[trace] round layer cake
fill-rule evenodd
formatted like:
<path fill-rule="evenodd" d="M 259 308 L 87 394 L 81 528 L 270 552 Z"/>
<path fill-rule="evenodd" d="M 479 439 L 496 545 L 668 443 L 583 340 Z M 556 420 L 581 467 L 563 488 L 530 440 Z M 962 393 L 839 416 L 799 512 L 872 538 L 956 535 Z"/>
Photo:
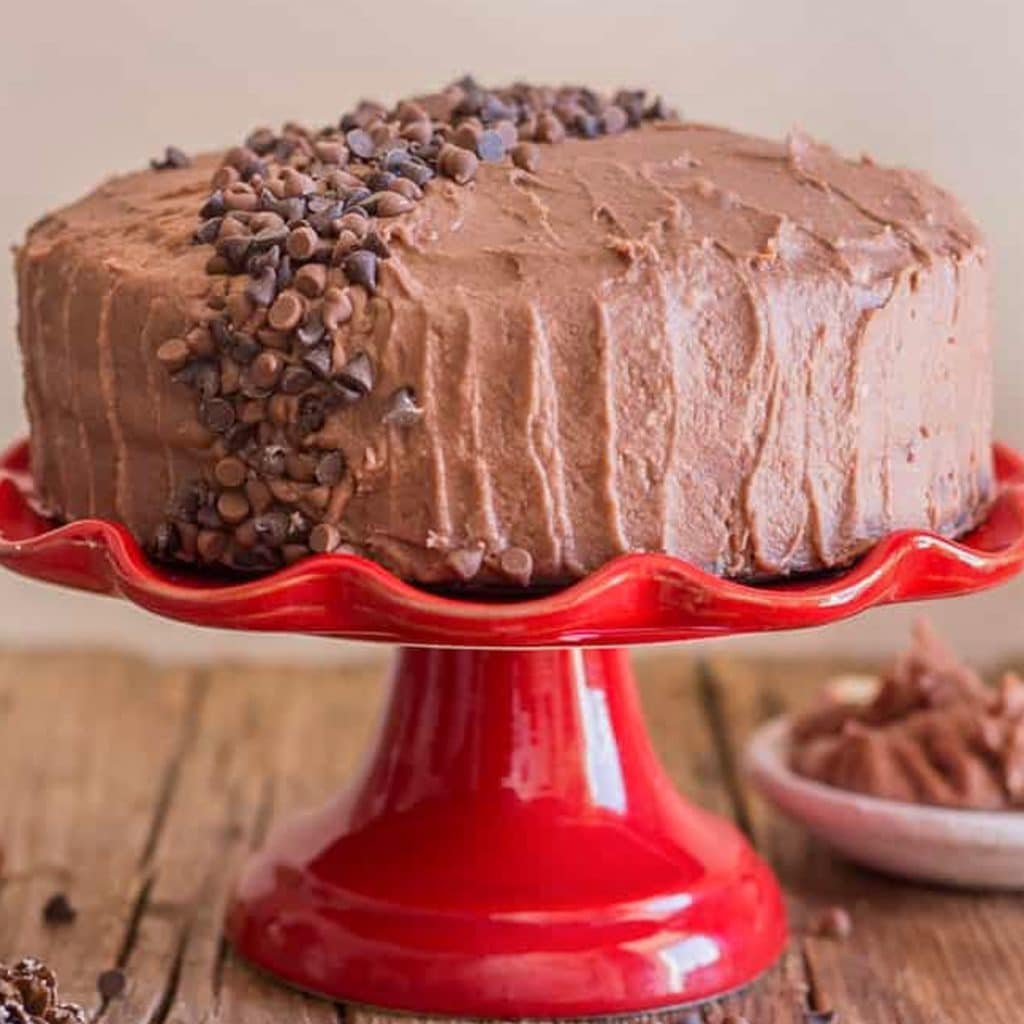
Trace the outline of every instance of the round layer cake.
<path fill-rule="evenodd" d="M 955 201 L 920 174 L 849 160 L 797 133 L 781 144 L 677 119 L 637 91 L 605 99 L 588 90 L 516 87 L 493 91 L 467 80 L 389 109 L 365 102 L 328 129 L 257 130 L 240 147 L 190 160 L 174 148 L 148 170 L 115 179 L 35 225 L 16 257 L 33 469 L 41 498 L 54 516 L 120 519 L 159 558 L 252 571 L 270 570 L 316 551 L 356 551 L 414 581 L 484 585 L 556 584 L 583 576 L 623 552 L 667 552 L 724 576 L 765 578 L 842 566 L 895 528 L 924 527 L 955 536 L 976 523 L 992 495 L 990 322 L 986 257 L 978 230 Z"/>

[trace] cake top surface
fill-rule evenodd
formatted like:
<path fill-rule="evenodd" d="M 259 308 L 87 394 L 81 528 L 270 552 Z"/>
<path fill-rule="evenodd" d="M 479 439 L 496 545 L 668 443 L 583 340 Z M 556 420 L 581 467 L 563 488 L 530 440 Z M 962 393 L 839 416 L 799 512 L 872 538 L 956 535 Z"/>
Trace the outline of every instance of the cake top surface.
<path fill-rule="evenodd" d="M 659 121 L 597 138 L 569 138 L 557 145 L 542 146 L 533 172 L 508 161 L 480 162 L 473 181 L 464 187 L 441 177 L 426 185 L 424 201 L 383 222 L 401 258 L 380 267 L 382 275 L 400 285 L 402 262 L 415 264 L 420 275 L 435 263 L 439 277 L 490 288 L 511 283 L 587 284 L 623 273 L 638 256 L 664 254 L 682 245 L 713 247 L 732 261 L 754 267 L 809 261 L 827 264 L 852 282 L 868 286 L 940 253 L 960 256 L 983 245 L 979 231 L 955 199 L 918 172 L 880 167 L 867 158 L 851 162 L 800 132 L 779 143 L 684 121 Z M 210 191 L 210 178 L 226 158 L 219 153 L 200 156 L 182 167 L 138 172 L 110 179 L 86 197 L 45 218 L 30 232 L 30 245 L 69 241 L 133 270 L 166 273 L 169 264 L 179 264 L 182 276 L 203 277 L 210 251 L 193 245 L 200 208 Z"/>

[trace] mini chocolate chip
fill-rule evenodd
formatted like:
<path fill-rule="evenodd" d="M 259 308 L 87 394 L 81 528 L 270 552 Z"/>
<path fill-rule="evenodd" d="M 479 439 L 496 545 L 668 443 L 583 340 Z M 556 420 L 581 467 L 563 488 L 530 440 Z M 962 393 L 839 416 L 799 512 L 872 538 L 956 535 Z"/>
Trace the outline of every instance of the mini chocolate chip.
<path fill-rule="evenodd" d="M 287 236 L 287 248 L 289 255 L 298 260 L 304 260 L 310 258 L 316 250 L 319 240 L 317 232 L 310 225 L 297 225 Z"/>
<path fill-rule="evenodd" d="M 366 180 L 366 184 L 372 191 L 377 192 L 388 190 L 396 179 L 396 175 L 389 171 L 377 171 L 369 176 Z"/>
<path fill-rule="evenodd" d="M 222 436 L 228 452 L 238 452 L 251 442 L 257 429 L 254 424 L 237 422 Z"/>
<path fill-rule="evenodd" d="M 283 373 L 280 384 L 283 394 L 294 395 L 300 394 L 308 389 L 313 384 L 315 379 L 311 371 L 304 367 L 296 366 L 289 366 Z"/>
<path fill-rule="evenodd" d="M 282 223 L 280 227 L 266 227 L 258 231 L 251 239 L 251 247 L 257 251 L 263 251 L 285 243 L 289 238 L 289 231 Z"/>
<path fill-rule="evenodd" d="M 372 390 L 374 383 L 374 375 L 373 366 L 367 354 L 359 351 L 355 356 L 348 360 L 336 375 L 336 379 L 345 387 L 361 395 L 367 394 Z"/>
<path fill-rule="evenodd" d="M 423 415 L 423 409 L 417 405 L 414 394 L 411 388 L 403 387 L 394 392 L 389 402 L 389 406 L 383 417 L 384 421 L 401 427 L 409 427 L 415 425 Z"/>
<path fill-rule="evenodd" d="M 482 566 L 484 552 L 482 547 L 470 547 L 472 548 L 455 549 L 447 554 L 446 563 L 460 580 L 466 582 L 474 578 L 479 572 Z"/>
<path fill-rule="evenodd" d="M 363 239 L 360 247 L 363 249 L 373 253 L 380 259 L 385 260 L 390 258 L 391 254 L 390 249 L 381 237 L 376 231 L 369 231 Z"/>
<path fill-rule="evenodd" d="M 342 267 L 350 282 L 356 285 L 361 285 L 373 294 L 376 290 L 377 278 L 377 257 L 374 253 L 367 250 L 357 250 L 348 255 L 343 262 Z"/>
<path fill-rule="evenodd" d="M 217 499 L 216 508 L 218 513 L 224 522 L 232 525 L 236 525 L 244 520 L 250 514 L 250 504 L 244 493 L 239 490 L 230 490 L 222 493 Z"/>
<path fill-rule="evenodd" d="M 262 514 L 272 505 L 273 497 L 269 484 L 281 474 L 272 474 L 266 482 L 258 479 L 250 479 L 246 482 L 244 490 L 253 512 L 257 514 Z M 265 449 L 264 457 L 274 465 L 278 452 L 273 450 L 268 454 Z M 269 446 L 273 448 L 284 450 L 281 446 Z"/>
<path fill-rule="evenodd" d="M 355 208 L 361 207 L 373 194 L 368 188 L 362 187 L 358 187 L 351 190 L 347 193 L 344 205 L 344 210 L 349 211 Z"/>
<path fill-rule="evenodd" d="M 280 293 L 271 306 L 268 313 L 268 321 L 271 327 L 280 331 L 291 331 L 301 322 L 306 310 L 306 304 L 304 299 L 297 291 L 289 290 Z"/>
<path fill-rule="evenodd" d="M 362 159 L 369 159 L 373 157 L 376 151 L 376 147 L 372 138 L 369 133 L 361 128 L 354 128 L 346 133 L 345 139 L 349 152 Z"/>
<path fill-rule="evenodd" d="M 113 968 L 102 972 L 97 979 L 97 990 L 103 1002 L 108 1002 L 123 994 L 127 985 L 127 978 L 125 972 L 119 968 Z"/>
<path fill-rule="evenodd" d="M 204 220 L 196 230 L 193 237 L 195 242 L 201 244 L 211 244 L 217 239 L 221 226 L 223 222 L 223 218 L 215 216 Z"/>
<path fill-rule="evenodd" d="M 308 298 L 313 298 L 322 294 L 325 288 L 327 279 L 327 269 L 321 264 L 310 263 L 299 268 L 295 275 L 294 285 L 297 290 Z"/>
<path fill-rule="evenodd" d="M 499 568 L 503 575 L 522 586 L 527 586 L 531 580 L 533 568 L 533 558 L 527 550 L 517 547 L 511 547 L 504 550 L 500 555 L 498 561 Z"/>
<path fill-rule="evenodd" d="M 218 461 L 213 470 L 215 480 L 222 486 L 228 488 L 237 488 L 244 483 L 247 471 L 244 463 L 238 458 L 231 456 L 227 456 Z"/>
<path fill-rule="evenodd" d="M 232 359 L 242 365 L 246 365 L 252 362 L 261 352 L 261 347 L 258 341 L 248 333 L 239 332 L 234 335 L 228 351 Z"/>
<path fill-rule="evenodd" d="M 604 132 L 608 134 L 617 134 L 625 130 L 629 124 L 629 119 L 625 110 L 618 106 L 613 105 L 605 109 L 601 115 Z"/>
<path fill-rule="evenodd" d="M 504 158 L 506 150 L 505 143 L 500 133 L 492 128 L 480 133 L 476 143 L 476 154 L 482 160 L 488 162 L 498 162 Z"/>
<path fill-rule="evenodd" d="M 280 377 L 283 369 L 283 360 L 279 354 L 271 351 L 264 351 L 252 362 L 249 372 L 249 379 L 255 387 L 263 389 L 270 389 L 276 384 Z"/>
<path fill-rule="evenodd" d="M 280 445 L 267 445 L 262 449 L 258 463 L 258 469 L 264 476 L 272 478 L 282 476 L 285 470 L 286 449 Z"/>
<path fill-rule="evenodd" d="M 584 138 L 595 138 L 602 132 L 602 124 L 599 118 L 592 114 L 582 113 L 577 115 L 573 123 L 573 127 L 577 134 Z"/>
<path fill-rule="evenodd" d="M 220 388 L 220 374 L 218 365 L 211 360 L 197 359 L 192 361 L 174 375 L 172 379 L 185 384 L 195 390 L 204 398 L 209 398 L 217 394 Z"/>
<path fill-rule="evenodd" d="M 297 420 L 298 429 L 304 434 L 318 431 L 323 427 L 325 420 L 324 400 L 319 396 L 311 394 L 306 394 L 300 399 Z"/>
<path fill-rule="evenodd" d="M 319 523 L 310 530 L 309 539 L 309 546 L 315 553 L 325 553 L 334 551 L 341 543 L 341 534 L 337 527 L 328 523 Z"/>
<path fill-rule="evenodd" d="M 332 368 L 332 357 L 330 345 L 320 345 L 303 354 L 303 364 L 307 366 L 318 376 L 325 379 L 330 377 Z"/>
<path fill-rule="evenodd" d="M 234 271 L 238 272 L 243 269 L 252 244 L 252 237 L 245 235 L 230 235 L 218 239 L 216 243 L 216 251 L 218 255 L 225 259 Z"/>
<path fill-rule="evenodd" d="M 163 159 L 151 159 L 150 164 L 152 169 L 157 171 L 173 169 L 180 169 L 190 166 L 191 161 L 185 152 L 176 146 L 166 146 Z"/>
<path fill-rule="evenodd" d="M 172 371 L 180 370 L 187 362 L 191 355 L 191 351 L 186 341 L 181 338 L 174 338 L 166 341 L 159 346 L 156 353 L 157 359 L 163 366 Z"/>
<path fill-rule="evenodd" d="M 207 428 L 216 433 L 222 433 L 229 429 L 235 421 L 235 413 L 232 405 L 226 400 L 219 398 L 210 398 L 200 405 L 200 420 Z"/>
<path fill-rule="evenodd" d="M 390 191 L 377 193 L 376 211 L 377 217 L 388 218 L 401 215 L 411 210 L 414 204 L 411 200 L 396 192 Z"/>
<path fill-rule="evenodd" d="M 513 147 L 511 154 L 513 162 L 516 166 L 529 172 L 536 172 L 540 162 L 540 150 L 535 144 L 528 142 L 520 142 Z"/>
<path fill-rule="evenodd" d="M 50 896 L 44 905 L 42 913 L 43 920 L 47 925 L 56 926 L 68 925 L 73 923 L 77 916 L 77 912 L 64 892 L 57 892 Z"/>
<path fill-rule="evenodd" d="M 552 144 L 561 142 L 565 138 L 566 132 L 565 127 L 555 114 L 545 111 L 537 117 L 536 141 Z"/>
<path fill-rule="evenodd" d="M 839 1024 L 839 1019 L 837 1011 L 833 1010 L 815 1011 L 809 1010 L 804 1012 L 805 1024 Z"/>
<path fill-rule="evenodd" d="M 315 471 L 315 478 L 318 483 L 323 485 L 332 486 L 341 480 L 345 471 L 345 462 L 344 457 L 340 451 L 333 451 L 326 454 L 318 461 Z"/>
<path fill-rule="evenodd" d="M 300 345 L 306 348 L 311 348 L 320 342 L 326 333 L 323 310 L 319 308 L 314 308 L 308 312 L 303 321 L 296 332 L 296 337 Z"/>
<path fill-rule="evenodd" d="M 227 539 L 224 533 L 217 530 L 204 529 L 199 531 L 196 542 L 197 551 L 201 560 L 207 563 L 211 563 L 219 561 L 227 549 Z"/>
<path fill-rule="evenodd" d="M 478 160 L 475 154 L 456 146 L 446 145 L 441 151 L 439 159 L 439 167 L 442 173 L 459 184 L 466 184 L 475 177 L 478 167 Z"/>
<path fill-rule="evenodd" d="M 200 218 L 204 220 L 221 216 L 226 212 L 226 206 L 224 200 L 223 191 L 217 190 L 208 197 L 200 209 L 199 214 Z"/>
<path fill-rule="evenodd" d="M 260 541 L 273 547 L 278 547 L 285 542 L 289 533 L 289 519 L 287 514 L 280 512 L 269 512 L 258 516 L 253 521 L 253 527 Z"/>
<path fill-rule="evenodd" d="M 422 161 L 406 157 L 394 168 L 398 174 L 405 178 L 414 182 L 418 187 L 423 188 L 434 176 L 433 170 Z"/>

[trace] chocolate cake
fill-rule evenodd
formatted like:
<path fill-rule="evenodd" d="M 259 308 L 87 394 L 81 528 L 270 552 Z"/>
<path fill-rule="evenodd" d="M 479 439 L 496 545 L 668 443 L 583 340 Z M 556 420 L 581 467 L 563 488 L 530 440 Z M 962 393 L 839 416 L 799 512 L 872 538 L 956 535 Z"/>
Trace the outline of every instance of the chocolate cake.
<path fill-rule="evenodd" d="M 257 129 L 241 146 L 191 159 L 173 147 L 149 169 L 117 178 L 36 224 L 16 256 L 33 471 L 43 503 L 58 518 L 100 516 L 121 519 L 157 558 L 250 571 L 269 570 L 317 551 L 356 551 L 420 582 L 554 584 L 581 577 L 622 552 L 664 551 L 729 577 L 771 577 L 843 566 L 894 528 L 925 527 L 954 536 L 977 522 L 992 494 L 988 271 L 980 233 L 953 199 L 919 174 L 846 159 L 799 133 L 775 143 L 680 119 L 637 91 L 604 98 L 587 89 L 518 86 L 490 91 L 469 79 L 388 109 L 366 102 L 326 129 Z"/>

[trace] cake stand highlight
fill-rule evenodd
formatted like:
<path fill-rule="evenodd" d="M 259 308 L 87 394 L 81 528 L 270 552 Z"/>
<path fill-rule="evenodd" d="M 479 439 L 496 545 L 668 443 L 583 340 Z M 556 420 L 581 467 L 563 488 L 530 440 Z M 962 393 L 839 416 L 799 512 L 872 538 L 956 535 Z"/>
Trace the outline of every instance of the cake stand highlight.
<path fill-rule="evenodd" d="M 57 526 L 35 512 L 24 442 L 0 458 L 0 564 L 34 578 L 125 598 L 153 612 L 198 625 L 378 640 L 401 645 L 377 739 L 356 778 L 325 808 L 284 820 L 242 872 L 228 916 L 227 931 L 242 957 L 284 981 L 324 996 L 398 1010 L 466 1017 L 570 1017 L 634 1013 L 700 1002 L 746 985 L 776 961 L 786 937 L 781 891 L 770 872 L 733 826 L 683 801 L 663 771 L 647 738 L 624 645 L 826 624 L 879 604 L 965 593 L 1002 583 L 1024 567 L 1024 457 L 998 445 L 995 454 L 1001 492 L 984 523 L 959 543 L 916 530 L 887 537 L 850 570 L 830 577 L 757 587 L 718 579 L 668 556 L 623 556 L 575 585 L 547 596 L 508 602 L 454 599 L 411 587 L 370 561 L 347 555 L 319 555 L 263 578 L 231 583 L 155 567 L 121 525 L 93 519 Z"/>

